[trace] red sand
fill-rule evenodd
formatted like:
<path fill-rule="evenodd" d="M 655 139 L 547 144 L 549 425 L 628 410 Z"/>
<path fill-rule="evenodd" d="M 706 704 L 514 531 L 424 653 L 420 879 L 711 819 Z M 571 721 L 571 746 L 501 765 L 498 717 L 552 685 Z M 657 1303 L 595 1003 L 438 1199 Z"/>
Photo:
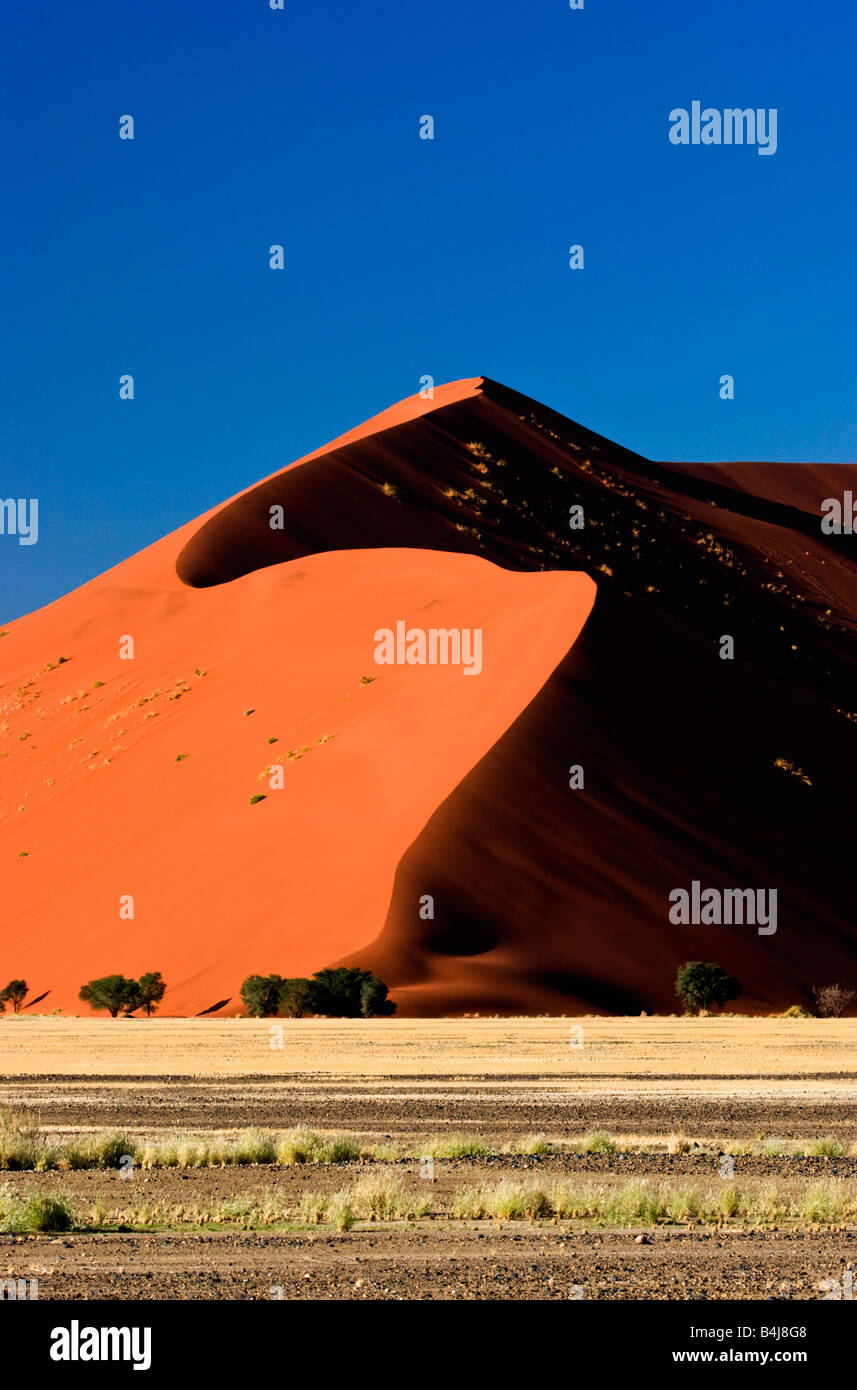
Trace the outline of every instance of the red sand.
<path fill-rule="evenodd" d="M 303 974 L 342 960 L 379 970 L 405 1013 L 670 1009 L 676 964 L 687 958 L 717 959 L 743 980 L 742 1007 L 776 1007 L 806 999 L 812 983 L 853 980 L 855 940 L 845 827 L 834 806 L 857 752 L 854 652 L 857 573 L 847 539 L 821 537 L 817 512 L 832 483 L 857 489 L 857 470 L 805 465 L 653 465 L 509 390 L 477 377 L 403 402 L 10 628 L 2 640 L 0 857 L 4 887 L 1 970 L 49 997 L 38 1007 L 85 1013 L 76 992 L 93 975 L 160 969 L 170 985 L 162 1012 L 197 1013 L 228 997 L 232 1013 L 247 973 Z M 679 928 L 669 925 L 667 893 L 696 877 L 713 886 L 779 888 L 780 930 L 767 940 L 744 928 Z M 412 626 L 484 629 L 484 671 L 466 679 L 458 667 L 375 666 L 373 632 L 402 618 Z M 716 639 L 735 631 L 739 659 L 721 663 Z M 285 788 L 275 791 L 260 774 L 282 756 Z M 583 502 L 586 531 L 568 531 L 568 506 Z M 584 764 L 585 791 L 568 790 L 570 764 Z M 810 775 L 812 786 L 773 764 L 779 755 Z M 269 528 L 270 505 L 284 506 L 284 530 Z M 419 917 L 422 895 L 435 897 L 434 921 Z M 123 894 L 134 896 L 134 921 L 118 916 Z M 135 660 L 119 659 L 122 636 L 134 637 Z"/>

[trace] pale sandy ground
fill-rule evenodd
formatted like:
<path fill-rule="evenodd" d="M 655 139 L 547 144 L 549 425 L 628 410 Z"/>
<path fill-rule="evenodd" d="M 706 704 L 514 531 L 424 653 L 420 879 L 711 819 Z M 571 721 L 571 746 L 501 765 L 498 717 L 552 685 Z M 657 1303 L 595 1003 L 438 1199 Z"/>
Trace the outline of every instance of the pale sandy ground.
<path fill-rule="evenodd" d="M 773 1095 L 857 1099 L 857 1019 L 805 1020 L 742 1018 L 565 1018 L 418 1020 L 236 1020 L 169 1019 L 97 1020 L 6 1015 L 0 1019 L 0 1077 L 238 1077 L 244 1075 L 288 1079 L 303 1076 L 349 1081 L 365 1078 L 413 1080 L 414 1086 L 442 1088 L 450 1081 L 487 1088 L 514 1085 L 589 1095 L 630 1093 L 671 1096 Z"/>
<path fill-rule="evenodd" d="M 131 1135 L 234 1131 L 249 1124 L 354 1130 L 375 1142 L 391 1137 L 405 1146 L 456 1129 L 485 1135 L 495 1148 L 539 1130 L 562 1143 L 598 1127 L 622 1134 L 661 1136 L 658 1155 L 615 1155 L 438 1162 L 433 1189 L 445 1211 L 456 1186 L 508 1177 L 526 1180 L 562 1172 L 611 1185 L 639 1178 L 712 1187 L 721 1181 L 715 1154 L 736 1139 L 754 1144 L 760 1134 L 809 1139 L 832 1134 L 850 1155 L 857 1135 L 857 1020 L 594 1018 L 333 1021 L 325 1020 L 85 1020 L 0 1017 L 0 1103 L 33 1108 L 45 1129 L 63 1136 L 116 1124 Z M 573 1287 L 589 1299 L 815 1299 L 826 1280 L 857 1264 L 857 1228 L 651 1228 L 645 1245 L 636 1243 L 634 1230 L 583 1229 L 580 1222 L 454 1222 L 443 1216 L 420 1222 L 369 1226 L 344 1233 L 326 1227 L 276 1231 L 83 1231 L 61 1236 L 0 1236 L 0 1276 L 38 1278 L 40 1299 L 127 1299 L 567 1299 Z M 246 1168 L 153 1171 L 139 1174 L 134 1199 L 209 1204 L 275 1189 L 296 1197 L 306 1188 L 329 1190 L 350 1182 L 357 1168 L 304 1165 L 298 1169 Z M 855 1159 L 737 1157 L 734 1176 L 744 1190 L 775 1186 L 799 1195 L 818 1180 L 853 1182 Z M 133 1195 L 117 1172 L 3 1174 L 12 1185 L 69 1191 L 86 1208 L 99 1196 L 109 1208 Z M 702 1140 L 707 1150 L 671 1157 L 662 1139 L 674 1130 Z M 400 1171 L 411 1187 L 421 1182 L 417 1164 L 406 1160 Z"/>

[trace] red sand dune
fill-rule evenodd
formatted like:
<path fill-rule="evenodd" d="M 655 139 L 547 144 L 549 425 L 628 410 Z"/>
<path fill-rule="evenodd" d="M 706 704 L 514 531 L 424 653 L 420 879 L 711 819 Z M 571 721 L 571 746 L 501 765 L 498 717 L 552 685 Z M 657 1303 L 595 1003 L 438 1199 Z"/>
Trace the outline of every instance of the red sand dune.
<path fill-rule="evenodd" d="M 0 643 L 0 851 L 4 889 L 0 974 L 25 977 L 47 1007 L 81 1013 L 76 991 L 92 975 L 160 969 L 170 985 L 162 1011 L 193 1014 L 237 993 L 248 972 L 300 974 L 343 961 L 378 970 L 404 1013 L 672 1009 L 675 968 L 685 958 L 716 959 L 742 980 L 744 1009 L 806 1003 L 813 983 L 857 983 L 846 798 L 857 751 L 857 688 L 854 677 L 857 576 L 852 537 L 820 534 L 821 500 L 857 487 L 857 467 L 769 464 L 688 465 L 647 461 L 486 378 L 438 387 L 433 401 L 407 400 L 195 521 L 54 604 L 12 624 Z M 470 679 L 456 666 L 376 666 L 373 633 L 403 618 L 411 626 L 483 629 L 484 670 Z M 705 887 L 778 889 L 778 932 L 764 938 L 747 926 L 672 926 L 667 895 L 696 879 Z M 736 637 L 736 660 L 719 660 L 720 634 Z M 584 530 L 568 529 L 569 506 L 582 504 Z M 569 789 L 570 765 L 584 766 L 585 788 Z M 283 766 L 283 789 L 271 788 L 265 769 Z M 120 919 L 121 896 L 134 896 L 134 920 Z M 270 528 L 271 506 L 283 507 L 284 529 Z M 133 636 L 134 660 L 120 659 L 120 641 Z M 434 898 L 434 919 L 419 916 L 424 895 Z"/>

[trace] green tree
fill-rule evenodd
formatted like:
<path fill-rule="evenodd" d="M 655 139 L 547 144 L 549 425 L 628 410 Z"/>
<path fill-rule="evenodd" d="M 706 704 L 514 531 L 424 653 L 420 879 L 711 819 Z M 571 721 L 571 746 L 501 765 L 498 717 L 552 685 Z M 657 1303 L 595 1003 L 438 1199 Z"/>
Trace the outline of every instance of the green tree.
<path fill-rule="evenodd" d="M 127 991 L 127 995 L 123 1003 L 122 1010 L 123 1016 L 130 1017 L 142 1006 L 143 1002 L 139 980 L 130 980 L 131 988 Z"/>
<path fill-rule="evenodd" d="M 700 1010 L 720 1006 L 739 995 L 741 991 L 740 983 L 735 977 L 729 976 L 717 963 L 709 962 L 690 961 L 684 963 L 677 972 L 675 990 L 688 1014 L 698 1014 Z"/>
<path fill-rule="evenodd" d="M 11 1003 L 14 1013 L 19 1013 L 28 992 L 28 987 L 26 981 L 18 979 L 10 981 L 0 994 L 0 1010 L 5 1007 L 6 1002 Z"/>
<path fill-rule="evenodd" d="M 311 1012 L 336 1017 L 358 1017 L 392 1013 L 395 1007 L 387 998 L 387 985 L 370 972 L 356 968 L 339 967 L 317 971 L 312 978 Z"/>
<path fill-rule="evenodd" d="M 283 1016 L 299 1018 L 313 1011 L 314 993 L 313 982 L 306 978 L 297 977 L 283 980 L 279 993 L 279 1011 Z"/>
<path fill-rule="evenodd" d="M 395 1012 L 396 1005 L 388 999 L 388 985 L 378 977 L 370 974 L 367 978 L 362 981 L 360 989 L 360 1003 L 361 1013 L 363 1017 L 388 1016 Z"/>
<path fill-rule="evenodd" d="M 313 1012 L 334 1017 L 348 1017 L 355 1018 L 361 1016 L 361 988 L 364 981 L 372 978 L 369 973 L 355 968 L 338 967 L 334 969 L 328 968 L 315 972 L 312 978 L 313 990 Z"/>
<path fill-rule="evenodd" d="M 138 981 L 140 1001 L 140 1005 L 145 1011 L 148 1018 L 152 1013 L 162 1001 L 166 988 L 166 984 L 160 972 L 149 972 L 143 974 Z"/>
<path fill-rule="evenodd" d="M 82 986 L 79 992 L 79 998 L 96 1010 L 107 1010 L 114 1019 L 123 1010 L 127 1012 L 140 1005 L 139 986 L 137 981 L 118 974 L 114 974 L 93 980 Z"/>
<path fill-rule="evenodd" d="M 250 1015 L 256 1017 L 265 1017 L 276 1016 L 278 1012 L 280 991 L 284 983 L 283 978 L 276 974 L 267 976 L 253 975 L 246 978 L 240 988 L 241 998 Z"/>

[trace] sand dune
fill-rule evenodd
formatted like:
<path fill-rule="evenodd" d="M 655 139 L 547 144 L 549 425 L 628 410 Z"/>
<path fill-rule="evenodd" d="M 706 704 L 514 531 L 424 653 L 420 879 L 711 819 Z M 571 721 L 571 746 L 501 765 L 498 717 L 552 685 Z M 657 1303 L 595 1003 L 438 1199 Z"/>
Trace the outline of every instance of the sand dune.
<path fill-rule="evenodd" d="M 671 1009 L 675 966 L 686 958 L 715 959 L 742 979 L 741 1008 L 775 1008 L 807 1000 L 813 983 L 857 983 L 847 835 L 849 779 L 857 751 L 857 571 L 849 538 L 821 535 L 820 502 L 857 484 L 857 468 L 813 465 L 653 463 L 484 378 L 439 387 L 433 401 L 409 399 L 198 519 L 56 603 L 12 624 L 0 643 L 0 834 L 5 910 L 0 927 L 0 969 L 51 993 L 41 1006 L 83 1013 L 76 990 L 92 974 L 160 969 L 170 984 L 163 1011 L 194 1014 L 227 997 L 234 1012 L 241 980 L 252 971 L 298 974 L 343 961 L 375 968 L 389 981 L 402 1013 Z M 668 893 L 698 878 L 705 886 L 777 889 L 778 932 L 764 938 L 747 926 L 673 926 Z M 402 620 L 422 629 L 482 629 L 483 672 L 469 681 L 456 666 L 376 666 L 373 634 Z M 719 659 L 721 635 L 735 637 L 735 660 Z M 569 507 L 583 506 L 586 526 L 570 530 Z M 584 788 L 569 788 L 569 767 L 583 765 Z M 134 897 L 134 920 L 119 918 L 123 895 Z M 120 658 L 121 640 L 131 636 L 135 659 Z"/>

